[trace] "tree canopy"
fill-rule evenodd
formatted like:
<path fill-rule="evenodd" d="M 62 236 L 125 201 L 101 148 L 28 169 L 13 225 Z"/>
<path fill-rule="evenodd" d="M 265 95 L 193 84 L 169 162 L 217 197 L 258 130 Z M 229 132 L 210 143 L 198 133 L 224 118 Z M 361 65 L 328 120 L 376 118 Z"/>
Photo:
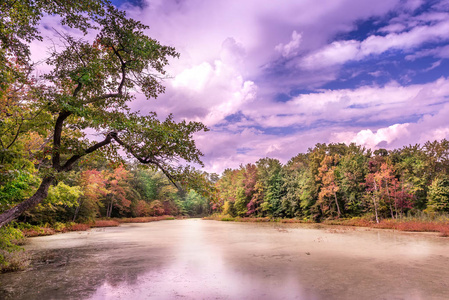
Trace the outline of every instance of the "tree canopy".
<path fill-rule="evenodd" d="M 200 158 L 202 154 L 192 138 L 193 134 L 208 129 L 199 122 L 175 122 L 172 116 L 160 121 L 155 112 L 143 115 L 139 112 L 132 112 L 129 104 L 135 97 L 136 93 L 143 93 L 147 99 L 155 98 L 164 91 L 163 80 L 167 76 L 165 68 L 170 58 L 180 56 L 173 47 L 163 45 L 144 34 L 149 27 L 128 17 L 106 1 L 82 1 L 78 3 L 70 1 L 10 1 L 0 4 L 2 12 L 0 28 L 0 57 L 2 61 L 0 93 L 1 113 L 0 118 L 1 182 L 7 184 L 22 176 L 34 177 L 28 181 L 40 181 L 35 192 L 23 201 L 11 201 L 6 205 L 18 204 L 6 210 L 0 215 L 0 227 L 9 222 L 25 211 L 41 202 L 47 195 L 50 185 L 58 181 L 63 173 L 71 170 L 81 158 L 96 151 L 103 151 L 107 157 L 113 157 L 121 149 L 140 162 L 160 169 L 175 185 L 185 169 L 179 162 L 202 164 Z M 29 57 L 29 44 L 32 40 L 41 38 L 36 27 L 45 13 L 59 15 L 62 23 L 90 34 L 97 33 L 94 39 L 80 39 L 59 32 L 60 45 L 52 48 L 50 57 L 45 62 L 53 69 L 39 78 L 30 75 L 33 67 Z M 86 137 L 86 129 L 94 132 L 102 138 L 95 141 Z M 19 165 L 28 166 L 28 171 L 23 173 Z"/>

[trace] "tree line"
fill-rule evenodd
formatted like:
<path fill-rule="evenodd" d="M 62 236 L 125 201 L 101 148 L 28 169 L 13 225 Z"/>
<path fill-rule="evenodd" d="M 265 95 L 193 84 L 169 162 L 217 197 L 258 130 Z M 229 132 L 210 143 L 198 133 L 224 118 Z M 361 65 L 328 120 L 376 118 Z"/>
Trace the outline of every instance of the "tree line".
<path fill-rule="evenodd" d="M 137 164 L 110 163 L 97 155 L 84 160 L 61 180 L 49 188 L 48 196 L 38 205 L 34 208 L 25 212 L 18 220 L 34 224 L 48 224 L 74 222 L 91 222 L 98 218 L 112 218 L 158 216 L 164 215 L 183 216 L 204 216 L 210 213 L 209 201 L 193 189 L 187 190 L 177 189 L 161 171 L 153 169 L 142 167 Z M 27 169 L 19 169 L 11 170 L 8 180 L 3 179 L 3 183 L 0 189 L 0 213 L 20 203 L 33 193 L 40 181 L 39 174 L 32 165 Z"/>
<path fill-rule="evenodd" d="M 412 145 L 389 151 L 382 149 L 373 151 L 354 144 L 318 144 L 305 153 L 301 153 L 292 158 L 283 166 L 278 159 L 268 158 L 259 159 L 255 164 L 242 165 L 237 169 L 226 169 L 216 184 L 217 191 L 212 204 L 214 211 L 221 214 L 240 217 L 257 216 L 279 218 L 301 218 L 306 220 L 321 221 L 326 219 L 368 216 L 378 222 L 383 218 L 400 218 L 406 215 L 421 212 L 449 212 L 449 141 L 445 139 L 440 141 L 428 142 L 423 145 Z"/>

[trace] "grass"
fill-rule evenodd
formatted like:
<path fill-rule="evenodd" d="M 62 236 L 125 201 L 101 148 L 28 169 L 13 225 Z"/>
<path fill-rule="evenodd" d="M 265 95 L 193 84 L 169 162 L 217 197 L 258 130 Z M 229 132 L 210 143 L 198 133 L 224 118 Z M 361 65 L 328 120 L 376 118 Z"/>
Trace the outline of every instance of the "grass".
<path fill-rule="evenodd" d="M 360 217 L 348 219 L 342 219 L 326 220 L 322 222 L 322 224 L 329 225 L 364 227 L 384 229 L 391 229 L 400 231 L 417 232 L 439 232 L 440 237 L 449 237 L 449 218 L 446 216 L 441 216 L 437 217 L 433 216 L 418 216 L 414 217 L 410 217 L 401 219 L 384 219 L 377 223 L 369 218 Z M 259 218 L 251 217 L 233 217 L 229 215 L 213 215 L 202 219 L 209 220 L 239 222 L 268 222 L 291 223 L 306 223 L 310 224 L 313 223 L 311 220 L 270 218 L 266 217 L 257 217 Z"/>
<path fill-rule="evenodd" d="M 418 218 L 390 219 L 383 219 L 378 223 L 362 218 L 354 218 L 350 219 L 330 220 L 322 222 L 329 225 L 337 225 L 352 226 L 365 227 L 385 229 L 391 229 L 400 231 L 417 232 L 439 232 L 441 237 L 449 237 L 449 220 L 439 219 L 441 220 L 425 220 Z"/>
<path fill-rule="evenodd" d="M 0 266 L 0 273 L 12 272 L 25 269 L 30 263 L 30 254 L 25 251 L 22 249 L 17 250 L 13 251 L 7 251 L 0 249 L 0 254 L 2 257 L 3 262 Z"/>
<path fill-rule="evenodd" d="M 33 228 L 29 228 L 21 229 L 25 237 L 30 237 L 43 236 L 52 235 L 56 233 L 57 231 L 54 229 L 49 227 L 45 227 L 33 226 Z"/>
<path fill-rule="evenodd" d="M 202 218 L 202 219 L 207 220 L 225 221 L 244 222 L 270 222 L 289 223 L 310 223 L 312 222 L 308 220 L 292 219 L 271 218 L 267 217 L 233 217 L 229 215 L 213 215 L 211 216 Z"/>
<path fill-rule="evenodd" d="M 159 221 L 164 220 L 175 220 L 175 217 L 170 215 L 164 215 L 162 216 L 146 217 L 126 218 L 118 218 L 112 219 L 115 221 L 119 223 L 143 223 Z"/>
<path fill-rule="evenodd" d="M 123 223 L 144 223 L 165 220 L 173 220 L 176 218 L 174 216 L 164 215 L 165 216 L 148 217 L 128 218 L 100 219 L 96 219 L 95 221 L 88 223 L 76 223 L 72 222 L 66 223 L 62 223 L 58 222 L 52 225 L 46 224 L 43 226 L 32 225 L 24 223 L 22 223 L 17 227 L 21 230 L 25 237 L 31 237 L 52 235 L 58 233 L 73 231 L 85 231 L 91 228 L 110 227 L 116 227 Z"/>
<path fill-rule="evenodd" d="M 116 227 L 120 225 L 120 223 L 118 221 L 114 220 L 95 220 L 95 222 L 90 224 L 89 223 L 90 227 Z"/>

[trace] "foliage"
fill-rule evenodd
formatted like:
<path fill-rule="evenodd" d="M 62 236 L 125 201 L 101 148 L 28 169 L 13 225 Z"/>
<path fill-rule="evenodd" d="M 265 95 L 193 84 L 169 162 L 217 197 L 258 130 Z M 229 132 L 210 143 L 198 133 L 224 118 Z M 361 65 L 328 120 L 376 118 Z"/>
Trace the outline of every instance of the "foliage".
<path fill-rule="evenodd" d="M 449 173 L 449 144 L 447 140 L 427 142 L 424 146 L 416 145 L 388 151 L 382 148 L 372 152 L 354 144 L 318 144 L 306 153 L 301 153 L 294 157 L 285 165 L 274 159 L 266 158 L 259 160 L 255 165 L 249 164 L 234 170 L 226 169 L 215 185 L 217 190 L 212 208 L 214 212 L 235 217 L 248 217 L 267 216 L 273 218 L 296 218 L 319 221 L 342 218 L 367 216 L 378 223 L 387 218 L 402 219 L 411 214 L 417 215 L 427 208 L 428 212 L 448 211 L 447 180 Z"/>
<path fill-rule="evenodd" d="M 190 190 L 185 199 L 182 203 L 182 205 L 187 215 L 192 216 L 202 216 L 209 215 L 210 213 L 209 203 L 207 199 L 208 198 L 203 197 L 194 190 Z"/>
<path fill-rule="evenodd" d="M 12 226 L 7 226 L 0 228 L 0 273 L 8 271 L 12 271 L 21 268 L 24 262 L 20 260 L 20 252 L 24 250 L 18 245 L 24 237 L 21 231 L 17 229 Z"/>
<path fill-rule="evenodd" d="M 428 210 L 430 211 L 445 212 L 449 212 L 449 176 L 442 176 L 434 179 L 429 189 L 429 197 Z"/>
<path fill-rule="evenodd" d="M 148 99 L 155 98 L 164 91 L 163 80 L 167 75 L 165 69 L 170 58 L 175 58 L 179 56 L 175 49 L 145 35 L 148 26 L 126 17 L 125 13 L 103 0 L 92 0 L 79 2 L 20 1 L 7 1 L 1 4 L 0 43 L 1 76 L 0 111 L 0 157 L 2 189 L 0 193 L 1 207 L 0 226 L 6 224 L 45 199 L 50 190 L 49 201 L 66 211 L 71 207 L 76 207 L 73 219 L 79 218 L 87 220 L 104 213 L 109 217 L 113 215 L 132 215 L 143 191 L 148 202 L 159 199 L 163 207 L 173 210 L 173 206 L 165 200 L 177 192 L 169 188 L 157 190 L 163 195 L 151 195 L 151 188 L 136 188 L 128 183 L 133 176 L 128 169 L 117 166 L 123 161 L 118 154 L 123 149 L 130 158 L 159 170 L 177 187 L 184 185 L 196 186 L 198 191 L 208 182 L 203 175 L 188 166 L 181 166 L 178 162 L 202 164 L 200 158 L 201 154 L 192 137 L 195 132 L 208 130 L 205 126 L 198 122 L 175 121 L 172 115 L 161 121 L 154 111 L 144 115 L 139 112 L 132 112 L 129 103 L 135 98 L 136 92 L 142 93 Z M 45 61 L 52 69 L 38 78 L 31 76 L 33 68 L 29 58 L 29 43 L 34 39 L 41 39 L 36 28 L 44 14 L 54 14 L 59 16 L 62 23 L 90 34 L 93 39 L 77 38 L 59 32 L 60 44 L 50 50 L 50 57 Z M 87 156 L 96 152 L 102 152 L 101 157 L 117 163 L 111 172 L 99 169 L 78 170 Z M 79 184 L 82 190 L 77 190 L 75 182 L 66 182 L 53 190 L 52 184 L 66 180 L 65 174 L 72 169 L 94 173 L 81 175 Z M 101 141 L 93 141 L 86 138 L 86 130 L 103 136 Z M 161 208 L 154 204 L 154 209 L 159 215 Z M 90 182 L 85 178 L 92 178 L 95 182 Z M 16 172 L 23 169 L 27 172 Z"/>

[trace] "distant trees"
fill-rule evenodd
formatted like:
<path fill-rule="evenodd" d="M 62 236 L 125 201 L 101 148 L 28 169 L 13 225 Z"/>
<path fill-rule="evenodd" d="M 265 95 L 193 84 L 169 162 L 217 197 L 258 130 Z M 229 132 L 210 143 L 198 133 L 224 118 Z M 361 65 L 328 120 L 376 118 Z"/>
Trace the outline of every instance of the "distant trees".
<path fill-rule="evenodd" d="M 24 213 L 18 220 L 34 224 L 53 224 L 57 222 L 92 222 L 96 218 L 104 218 L 141 217 L 167 215 L 182 216 L 205 216 L 211 213 L 210 196 L 204 195 L 192 189 L 188 190 L 177 189 L 161 171 L 144 168 L 135 164 L 102 164 L 105 162 L 100 159 L 96 163 L 91 160 L 79 165 L 77 170 L 72 170 L 65 178 L 49 188 L 48 196 L 38 205 Z"/>
<path fill-rule="evenodd" d="M 318 144 L 306 153 L 297 155 L 285 165 L 274 159 L 264 158 L 253 164 L 248 164 L 235 170 L 227 169 L 216 184 L 218 192 L 214 200 L 213 210 L 226 214 L 241 216 L 298 217 L 317 221 L 330 218 L 351 217 L 371 215 L 373 219 L 378 221 L 382 218 L 399 218 L 407 213 L 425 210 L 432 211 L 449 211 L 449 144 L 447 140 L 426 143 L 422 146 L 416 145 L 390 151 L 380 149 L 373 152 L 355 144 Z"/>

